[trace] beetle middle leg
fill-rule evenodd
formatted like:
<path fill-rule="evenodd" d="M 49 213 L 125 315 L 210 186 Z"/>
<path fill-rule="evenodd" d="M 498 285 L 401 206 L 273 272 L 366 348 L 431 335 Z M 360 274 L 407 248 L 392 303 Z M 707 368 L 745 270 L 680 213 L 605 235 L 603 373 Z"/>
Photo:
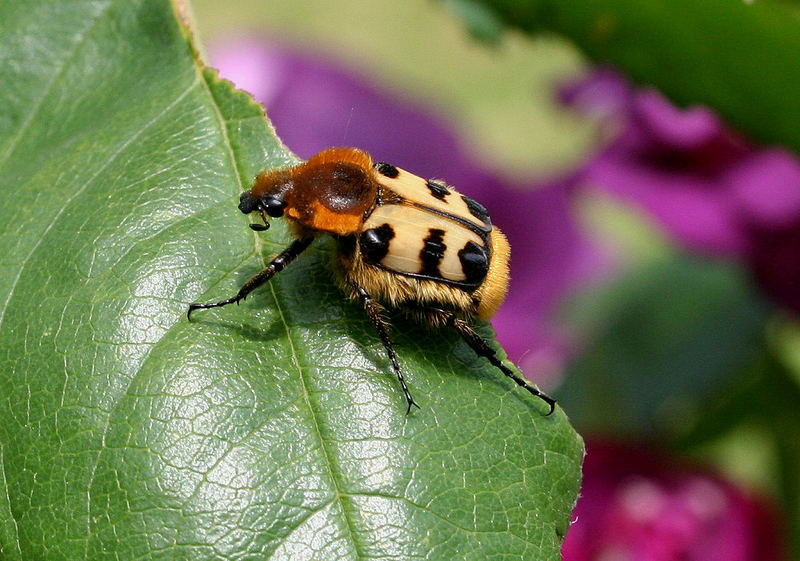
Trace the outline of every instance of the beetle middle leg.
<path fill-rule="evenodd" d="M 407 386 L 388 332 L 388 326 L 381 314 L 383 307 L 368 294 L 364 288 L 351 281 L 350 285 L 360 300 L 366 312 L 373 324 L 389 357 L 408 404 L 407 414 L 410 413 L 412 406 L 420 407 L 413 399 Z"/>
<path fill-rule="evenodd" d="M 310 237 L 307 238 L 297 239 L 272 260 L 264 269 L 251 278 L 243 285 L 235 296 L 218 302 L 205 304 L 194 303 L 190 305 L 187 314 L 187 318 L 191 321 L 191 313 L 197 309 L 205 309 L 224 306 L 232 303 L 236 303 L 245 298 L 251 292 L 269 280 L 276 274 L 281 271 L 306 249 L 308 248 L 314 238 Z"/>

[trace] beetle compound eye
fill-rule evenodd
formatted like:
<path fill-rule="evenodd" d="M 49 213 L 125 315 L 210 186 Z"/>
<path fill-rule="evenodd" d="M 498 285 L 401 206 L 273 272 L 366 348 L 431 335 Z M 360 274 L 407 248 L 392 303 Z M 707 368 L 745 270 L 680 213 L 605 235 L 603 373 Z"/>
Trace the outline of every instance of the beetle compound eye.
<path fill-rule="evenodd" d="M 285 207 L 287 206 L 285 201 L 279 199 L 274 197 L 266 197 L 261 201 L 262 206 L 266 212 L 270 217 L 277 218 L 282 216 L 284 212 Z"/>

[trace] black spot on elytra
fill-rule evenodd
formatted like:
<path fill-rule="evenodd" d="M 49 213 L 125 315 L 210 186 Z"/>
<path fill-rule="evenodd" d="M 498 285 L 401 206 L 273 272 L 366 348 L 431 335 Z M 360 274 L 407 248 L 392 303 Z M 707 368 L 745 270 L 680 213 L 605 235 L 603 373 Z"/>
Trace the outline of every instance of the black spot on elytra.
<path fill-rule="evenodd" d="M 437 277 L 442 277 L 439 267 L 447 248 L 443 242 L 444 230 L 434 228 L 430 228 L 428 236 L 423 240 L 424 244 L 420 254 L 420 259 L 422 263 L 422 267 L 419 273 L 426 276 Z"/>
<path fill-rule="evenodd" d="M 458 253 L 463 272 L 466 278 L 464 282 L 468 284 L 480 284 L 486 276 L 489 268 L 489 259 L 485 249 L 472 241 L 469 241 Z"/>
<path fill-rule="evenodd" d="M 450 192 L 446 185 L 434 180 L 427 180 L 426 185 L 430 191 L 432 196 L 438 200 L 445 201 L 446 196 L 450 194 Z"/>
<path fill-rule="evenodd" d="M 360 248 L 364 259 L 367 263 L 378 264 L 388 253 L 390 240 L 395 237 L 395 232 L 389 224 L 383 224 L 382 226 L 364 231 L 359 238 Z"/>
<path fill-rule="evenodd" d="M 386 177 L 391 178 L 396 178 L 399 174 L 398 169 L 394 166 L 388 163 L 384 162 L 377 162 L 374 166 L 378 172 Z"/>
<path fill-rule="evenodd" d="M 482 204 L 466 196 L 462 195 L 462 199 L 467 206 L 471 214 L 476 218 L 489 226 L 491 223 L 488 211 Z"/>

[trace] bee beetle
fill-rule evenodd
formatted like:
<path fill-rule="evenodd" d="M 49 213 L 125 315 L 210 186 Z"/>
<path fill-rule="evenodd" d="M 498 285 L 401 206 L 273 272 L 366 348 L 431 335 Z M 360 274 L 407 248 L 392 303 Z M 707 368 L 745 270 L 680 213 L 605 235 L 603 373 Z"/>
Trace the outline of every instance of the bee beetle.
<path fill-rule="evenodd" d="M 258 213 L 264 223 L 250 223 L 255 232 L 269 229 L 268 218 L 285 217 L 296 239 L 257 274 L 245 283 L 235 296 L 219 302 L 189 305 L 188 318 L 194 310 L 224 306 L 241 300 L 287 266 L 306 249 L 319 234 L 331 234 L 338 243 L 338 274 L 341 286 L 351 299 L 360 301 L 382 341 L 405 396 L 409 411 L 416 405 L 407 386 L 382 314 L 384 304 L 437 327 L 453 327 L 471 348 L 523 388 L 548 403 L 550 415 L 556 402 L 510 369 L 497 356 L 493 348 L 470 326 L 469 319 L 491 319 L 505 298 L 508 285 L 509 244 L 500 230 L 493 226 L 486 208 L 440 181 L 424 179 L 385 162 L 374 163 L 368 153 L 354 148 L 329 148 L 294 167 L 261 172 L 250 189 L 241 194 L 238 208 L 245 214 Z"/>

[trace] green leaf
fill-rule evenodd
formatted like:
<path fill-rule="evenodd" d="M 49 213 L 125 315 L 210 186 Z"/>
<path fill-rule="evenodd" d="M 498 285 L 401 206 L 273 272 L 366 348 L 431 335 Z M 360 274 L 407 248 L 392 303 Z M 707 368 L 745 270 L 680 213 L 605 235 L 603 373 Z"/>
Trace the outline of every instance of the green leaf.
<path fill-rule="evenodd" d="M 742 271 L 733 265 L 682 256 L 675 256 L 640 266 L 602 291 L 592 290 L 575 302 L 569 314 L 573 325 L 589 343 L 568 371 L 567 379 L 560 390 L 564 405 L 578 427 L 587 432 L 652 438 L 653 434 L 674 438 L 696 427 L 712 404 L 726 392 L 743 384 L 764 356 L 764 328 L 771 309 L 754 291 Z M 744 409 L 751 407 L 749 401 L 739 400 L 738 405 Z"/>
<path fill-rule="evenodd" d="M 531 32 L 549 31 L 566 36 L 595 62 L 609 62 L 641 84 L 655 86 L 680 105 L 705 104 L 719 111 L 732 125 L 762 142 L 783 144 L 800 153 L 800 129 L 796 125 L 800 120 L 800 66 L 797 55 L 800 50 L 800 20 L 796 7 L 778 2 L 731 0 L 586 0 L 579 2 L 565 2 L 561 0 L 474 0 L 492 8 L 498 16 L 512 26 Z"/>
<path fill-rule="evenodd" d="M 442 0 L 443 6 L 461 18 L 474 38 L 485 41 L 489 43 L 496 43 L 499 39 L 503 30 L 503 22 L 490 8 L 474 0 Z"/>
<path fill-rule="evenodd" d="M 259 169 L 293 162 L 265 119 L 261 108 L 197 62 L 188 32 L 178 24 L 170 3 L 158 0 L 0 3 L 0 182 L 6 194 L 0 206 L 0 530 L 0 559 L 357 559 L 361 558 L 492 559 L 557 559 L 579 486 L 582 443 L 560 410 L 547 418 L 545 405 L 512 384 L 450 333 L 432 333 L 402 318 L 394 322 L 396 347 L 420 409 L 406 416 L 405 403 L 380 342 L 357 304 L 345 301 L 330 279 L 331 244 L 320 243 L 242 305 L 199 313 L 191 324 L 184 317 L 188 303 L 226 298 L 290 240 L 279 224 L 262 237 L 251 232 L 236 207 L 238 194 Z"/>

